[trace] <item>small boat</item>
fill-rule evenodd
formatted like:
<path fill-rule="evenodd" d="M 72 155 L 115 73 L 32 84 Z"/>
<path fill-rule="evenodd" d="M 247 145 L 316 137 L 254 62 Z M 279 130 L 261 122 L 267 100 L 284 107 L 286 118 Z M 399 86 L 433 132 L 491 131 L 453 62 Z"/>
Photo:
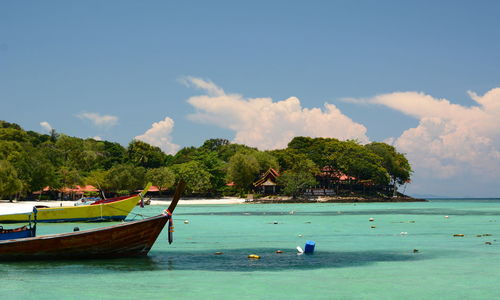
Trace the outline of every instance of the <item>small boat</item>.
<path fill-rule="evenodd" d="M 54 207 L 42 208 L 38 208 L 37 219 L 38 222 L 82 222 L 91 221 L 95 222 L 106 221 L 120 221 L 124 220 L 137 203 L 141 201 L 151 185 L 149 182 L 141 193 L 129 196 L 105 199 L 87 205 Z M 15 214 L 3 214 L 4 208 L 0 206 L 0 223 L 19 223 L 28 222 L 33 215 Z"/>
<path fill-rule="evenodd" d="M 0 240 L 6 240 L 24 238 L 30 237 L 34 237 L 36 234 L 36 227 L 32 227 L 24 226 L 12 229 L 8 229 L 2 228 L 4 227 L 0 225 Z"/>
<path fill-rule="evenodd" d="M 0 240 L 6 240 L 22 238 L 32 237 L 36 236 L 36 221 L 32 227 L 31 218 L 29 221 L 29 226 L 24 226 L 16 228 L 11 229 L 7 229 L 0 225 Z M 24 215 L 28 217 L 33 213 L 36 212 L 36 208 L 28 205 L 20 205 L 15 207 L 10 207 L 10 209 L 3 212 L 5 214 Z"/>
<path fill-rule="evenodd" d="M 169 244 L 173 241 L 172 235 L 173 227 L 172 214 L 186 185 L 182 180 L 178 185 L 172 201 L 170 205 L 163 214 L 141 220 L 122 223 L 106 227 L 68 233 L 48 235 L 10 240 L 0 241 L 0 261 L 48 260 L 65 259 L 91 259 L 146 256 L 164 227 L 169 222 Z"/>

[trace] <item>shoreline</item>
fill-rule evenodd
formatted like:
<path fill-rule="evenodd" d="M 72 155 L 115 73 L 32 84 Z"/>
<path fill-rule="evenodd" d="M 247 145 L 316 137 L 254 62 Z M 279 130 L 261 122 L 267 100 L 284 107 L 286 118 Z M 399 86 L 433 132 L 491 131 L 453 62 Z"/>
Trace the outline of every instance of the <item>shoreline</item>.
<path fill-rule="evenodd" d="M 232 197 L 228 197 L 226 198 L 192 198 L 182 199 L 179 201 L 179 205 L 220 205 L 243 204 L 270 204 L 315 203 L 379 203 L 390 202 L 394 203 L 401 202 L 427 202 L 428 200 L 408 197 L 382 198 L 343 197 L 315 197 L 291 199 L 291 197 L 262 198 L 256 199 L 247 199 Z M 36 206 L 38 205 L 51 207 L 72 206 L 74 205 L 75 201 L 48 200 L 38 201 L 21 201 L 11 202 L 8 200 L 0 200 L 0 208 L 5 205 L 27 205 Z M 167 198 L 151 198 L 149 205 L 156 206 L 166 206 L 172 201 Z"/>
<path fill-rule="evenodd" d="M 281 197 L 279 198 L 263 198 L 257 199 L 247 200 L 247 203 L 257 203 L 261 204 L 272 203 L 338 203 L 391 203 L 414 202 L 428 202 L 428 200 L 409 197 L 380 198 L 372 197 L 367 198 L 361 197 L 349 197 L 327 196 L 322 196 L 318 197 L 300 198 L 294 199 Z"/>
<path fill-rule="evenodd" d="M 219 199 L 180 199 L 178 205 L 207 205 L 230 204 L 238 204 L 245 203 L 245 199 L 235 198 L 223 198 Z M 74 206 L 75 201 L 48 200 L 38 201 L 21 201 L 11 202 L 8 200 L 0 200 L 0 208 L 4 205 L 10 205 L 14 206 L 18 205 L 22 205 L 39 206 L 37 205 L 52 207 L 70 206 Z M 149 205 L 156 206 L 166 206 L 172 201 L 169 199 L 156 199 L 152 198 Z"/>

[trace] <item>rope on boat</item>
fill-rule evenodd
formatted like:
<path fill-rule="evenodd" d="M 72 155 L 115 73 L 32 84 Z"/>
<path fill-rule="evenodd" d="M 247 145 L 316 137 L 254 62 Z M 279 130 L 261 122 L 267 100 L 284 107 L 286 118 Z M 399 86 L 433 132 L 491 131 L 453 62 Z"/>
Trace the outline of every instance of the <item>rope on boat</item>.
<path fill-rule="evenodd" d="M 119 208 L 114 207 L 112 206 L 107 207 L 110 208 L 114 209 L 118 211 L 125 212 L 125 213 L 134 215 L 132 219 L 130 220 L 132 221 L 138 216 L 142 217 L 142 219 L 150 217 L 156 216 L 156 214 L 154 215 L 147 215 L 131 212 L 127 212 L 129 211 Z M 170 219 L 172 219 L 172 213 L 168 214 L 165 212 L 169 210 L 167 208 L 164 212 L 164 214 L 169 216 Z"/>
<path fill-rule="evenodd" d="M 117 210 L 118 211 L 120 211 L 126 213 L 128 216 L 128 214 L 132 214 L 135 216 L 130 220 L 133 220 L 138 216 L 142 217 L 143 219 L 149 217 L 153 217 L 151 216 L 144 215 L 142 214 L 134 213 L 130 211 L 130 212 L 126 210 L 112 206 L 107 207 L 110 208 Z M 101 216 L 102 218 L 102 215 Z"/>
<path fill-rule="evenodd" d="M 170 245 L 173 241 L 173 234 L 174 230 L 172 214 L 169 209 L 165 209 L 164 212 L 164 216 L 165 214 L 168 218 L 168 241 Z"/>

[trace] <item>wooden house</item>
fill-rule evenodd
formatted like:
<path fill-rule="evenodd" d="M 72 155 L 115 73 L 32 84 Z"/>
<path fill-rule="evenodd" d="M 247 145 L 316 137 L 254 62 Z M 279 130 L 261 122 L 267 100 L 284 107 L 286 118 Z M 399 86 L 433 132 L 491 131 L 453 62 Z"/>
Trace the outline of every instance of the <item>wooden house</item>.
<path fill-rule="evenodd" d="M 260 176 L 260 178 L 253 183 L 254 189 L 257 192 L 263 194 L 275 194 L 279 192 L 279 187 L 277 183 L 277 179 L 280 175 L 275 169 L 271 168 L 269 168 L 264 174 Z"/>

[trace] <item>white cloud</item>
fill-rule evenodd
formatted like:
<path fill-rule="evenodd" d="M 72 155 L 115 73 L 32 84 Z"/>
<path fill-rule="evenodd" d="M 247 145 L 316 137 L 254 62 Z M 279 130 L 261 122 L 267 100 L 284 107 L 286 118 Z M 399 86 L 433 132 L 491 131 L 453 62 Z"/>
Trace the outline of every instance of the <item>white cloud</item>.
<path fill-rule="evenodd" d="M 98 136 L 95 136 L 91 138 L 95 140 L 98 141 L 102 141 L 102 137 Z"/>
<path fill-rule="evenodd" d="M 348 139 L 356 139 L 364 143 L 369 142 L 366 133 L 366 128 L 362 125 L 353 121 L 339 110 L 335 105 L 326 103 L 323 109 L 317 108 L 302 108 L 299 98 L 293 97 L 275 102 L 270 98 L 245 98 L 237 94 L 227 94 L 212 82 L 192 77 L 188 77 L 184 79 L 187 85 L 191 85 L 206 91 L 208 95 L 195 96 L 187 100 L 198 111 L 188 117 L 192 120 L 210 124 L 235 131 L 234 141 L 262 149 L 268 149 L 285 148 L 289 141 L 296 136 L 325 137 L 331 137 L 343 140 Z"/>
<path fill-rule="evenodd" d="M 351 102 L 360 102 L 384 105 L 420 120 L 418 126 L 404 131 L 402 135 L 394 141 L 399 150 L 408 154 L 408 156 L 419 176 L 439 179 L 467 177 L 469 182 L 484 182 L 500 180 L 500 87 L 488 91 L 483 97 L 469 91 L 470 96 L 478 104 L 470 107 L 454 104 L 445 99 L 437 99 L 429 95 L 413 92 L 402 92 L 380 95 L 370 99 L 350 99 Z"/>
<path fill-rule="evenodd" d="M 101 127 L 110 127 L 114 126 L 118 124 L 118 117 L 110 115 L 101 115 L 98 113 L 89 113 L 85 112 L 77 115 L 80 119 L 84 119 L 89 120 L 96 126 Z"/>
<path fill-rule="evenodd" d="M 40 122 L 41 127 L 46 131 L 50 133 L 51 132 L 53 128 L 47 121 L 42 121 L 44 122 Z"/>
<path fill-rule="evenodd" d="M 154 122 L 151 128 L 149 129 L 143 134 L 135 137 L 135 139 L 140 140 L 149 144 L 159 147 L 163 151 L 168 154 L 175 154 L 179 150 L 180 146 L 171 142 L 172 139 L 171 134 L 174 126 L 174 122 L 171 118 L 167 117 L 163 120 L 158 122 Z"/>
<path fill-rule="evenodd" d="M 223 89 L 215 85 L 212 81 L 208 80 L 204 80 L 199 78 L 188 76 L 187 77 L 181 78 L 181 80 L 180 81 L 189 87 L 195 87 L 206 91 L 209 95 L 216 96 L 221 96 L 225 95 L 225 93 Z"/>

